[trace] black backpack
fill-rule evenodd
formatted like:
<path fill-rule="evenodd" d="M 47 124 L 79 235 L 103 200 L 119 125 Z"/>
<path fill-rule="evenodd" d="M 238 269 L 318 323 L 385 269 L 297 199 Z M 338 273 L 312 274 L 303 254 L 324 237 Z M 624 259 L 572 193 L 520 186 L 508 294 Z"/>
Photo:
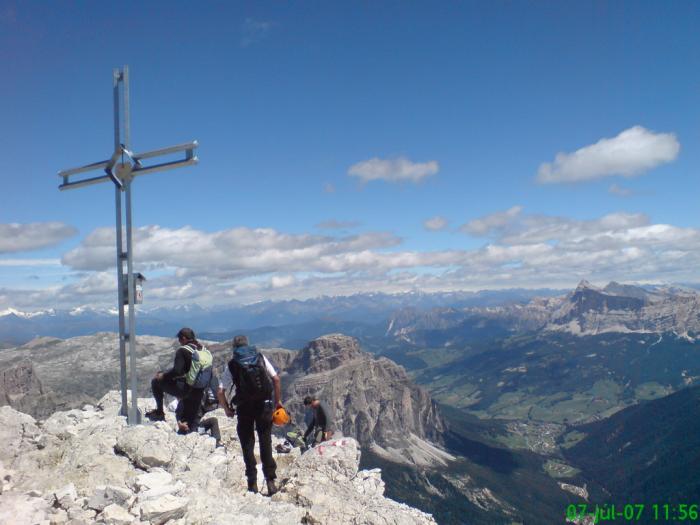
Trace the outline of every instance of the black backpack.
<path fill-rule="evenodd" d="M 255 347 L 247 346 L 234 348 L 233 357 L 227 364 L 236 388 L 236 393 L 233 400 L 236 405 L 250 401 L 264 401 L 272 399 L 273 391 L 273 384 L 267 369 L 263 355 Z"/>
<path fill-rule="evenodd" d="M 219 382 L 216 376 L 212 374 L 209 385 L 204 390 L 202 398 L 201 408 L 203 413 L 206 413 L 217 409 L 219 405 L 217 396 L 216 391 L 217 391 Z"/>

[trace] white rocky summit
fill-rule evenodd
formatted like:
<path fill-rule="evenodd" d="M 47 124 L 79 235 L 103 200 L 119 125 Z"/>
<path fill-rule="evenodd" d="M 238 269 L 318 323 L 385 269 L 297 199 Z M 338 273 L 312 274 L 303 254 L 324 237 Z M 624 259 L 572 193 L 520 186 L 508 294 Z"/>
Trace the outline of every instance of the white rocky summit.
<path fill-rule="evenodd" d="M 279 492 L 271 497 L 246 492 L 244 466 L 235 431 L 235 418 L 227 418 L 220 409 L 210 414 L 219 418 L 224 446 L 216 449 L 213 438 L 195 433 L 184 436 L 176 434 L 174 418 L 169 413 L 165 421 L 127 427 L 125 418 L 118 415 L 120 399 L 118 392 L 111 391 L 96 406 L 86 405 L 83 409 L 57 412 L 42 422 L 5 405 L 0 410 L 0 524 L 111 524 L 280 524 L 435 524 L 430 515 L 383 497 L 384 486 L 379 469 L 359 471 L 360 449 L 355 439 L 343 437 L 324 443 L 302 455 L 297 448 L 286 454 L 277 454 Z M 142 407 L 152 404 L 152 400 L 139 400 Z"/>

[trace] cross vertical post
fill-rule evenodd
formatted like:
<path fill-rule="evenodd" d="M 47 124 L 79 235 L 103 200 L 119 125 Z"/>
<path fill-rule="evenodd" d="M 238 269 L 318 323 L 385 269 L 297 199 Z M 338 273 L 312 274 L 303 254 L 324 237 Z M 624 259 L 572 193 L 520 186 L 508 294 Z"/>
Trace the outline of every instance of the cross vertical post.
<path fill-rule="evenodd" d="M 197 141 L 137 154 L 132 153 L 130 145 L 129 78 L 128 66 L 113 71 L 114 137 L 114 150 L 110 159 L 59 172 L 63 180 L 59 190 L 66 190 L 104 182 L 113 181 L 115 188 L 117 281 L 119 327 L 119 349 L 120 367 L 121 415 L 126 417 L 129 425 L 140 424 L 141 416 L 138 406 L 136 359 L 135 296 L 135 276 L 133 268 L 132 203 L 132 184 L 134 176 L 197 164 L 198 159 L 196 155 Z M 185 152 L 185 158 L 144 167 L 141 160 Z M 106 175 L 70 181 L 72 176 L 95 170 L 102 170 Z M 129 353 L 129 372 L 131 392 L 131 407 L 127 404 L 127 372 L 126 351 L 127 341 Z M 128 307 L 128 332 L 126 318 L 125 307 Z M 121 125 L 123 116 L 123 130 Z M 126 263 L 126 277 L 124 270 Z"/>
<path fill-rule="evenodd" d="M 128 418 L 127 382 L 126 359 L 126 341 L 125 316 L 123 303 L 124 291 L 124 260 L 126 255 L 124 251 L 122 222 L 123 218 L 122 201 L 122 188 L 115 184 L 116 235 L 117 253 L 117 289 L 118 297 L 117 301 L 119 321 L 119 347 L 120 369 L 121 415 Z M 121 121 L 120 108 L 119 84 L 122 79 L 121 72 L 117 69 L 113 69 L 113 76 L 114 133 L 114 147 L 116 152 L 120 147 L 121 142 L 120 119 Z"/>

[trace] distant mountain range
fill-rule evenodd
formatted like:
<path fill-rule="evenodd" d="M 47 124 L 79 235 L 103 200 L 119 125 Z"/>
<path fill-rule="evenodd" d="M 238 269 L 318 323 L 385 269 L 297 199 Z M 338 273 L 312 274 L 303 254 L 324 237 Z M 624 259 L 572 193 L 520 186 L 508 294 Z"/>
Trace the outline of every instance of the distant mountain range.
<path fill-rule="evenodd" d="M 285 398 L 299 421 L 302 396 L 313 392 L 331 401 L 341 418 L 343 432 L 360 437 L 367 466 L 381 466 L 389 475 L 388 494 L 431 511 L 443 523 L 557 523 L 570 502 L 641 501 L 698 498 L 694 467 L 696 440 L 678 444 L 695 430 L 700 374 L 700 293 L 686 287 L 634 286 L 612 282 L 601 288 L 584 281 L 569 292 L 515 290 L 474 294 L 370 294 L 310 300 L 261 303 L 242 307 L 208 309 L 190 305 L 139 311 L 138 334 L 163 333 L 168 339 L 139 334 L 138 357 L 141 379 L 171 363 L 175 331 L 182 325 L 192 325 L 204 339 L 224 340 L 242 330 L 259 346 L 298 348 L 302 351 L 271 349 L 268 354 L 285 378 Z M 41 415 L 47 408 L 81 405 L 118 383 L 116 336 L 112 333 L 61 340 L 46 337 L 0 353 L 0 400 Z M 3 312 L 0 329 L 15 329 L 95 332 L 104 323 L 116 328 L 114 312 L 84 308 L 66 312 Z M 427 463 L 442 464 L 427 446 L 433 441 L 449 453 L 440 468 L 420 467 L 417 459 L 428 450 Z M 230 352 L 229 344 L 211 344 L 218 363 Z M 356 336 L 365 354 L 347 337 L 315 338 L 334 331 Z M 140 381 L 141 395 L 148 395 L 148 381 Z M 407 368 L 403 369 L 376 356 L 388 357 Z M 428 389 L 440 408 L 413 381 Z M 413 465 L 395 461 L 410 456 Z"/>
<path fill-rule="evenodd" d="M 390 321 L 386 334 L 409 343 L 427 346 L 455 346 L 479 339 L 485 339 L 529 332 L 558 332 L 584 336 L 608 333 L 658 333 L 673 332 L 680 336 L 691 337 L 700 332 L 700 294 L 694 289 L 675 287 L 639 287 L 612 282 L 603 288 L 596 287 L 584 280 L 572 291 L 564 295 L 534 298 L 526 303 L 512 303 L 494 306 L 436 308 L 426 311 L 408 308 L 396 312 Z"/>
<path fill-rule="evenodd" d="M 551 296 L 561 292 L 547 289 L 535 290 L 512 289 L 491 291 L 431 293 L 413 292 L 398 294 L 372 293 L 333 297 L 326 296 L 308 300 L 266 301 L 248 305 L 206 308 L 193 304 L 185 304 L 172 307 L 137 307 L 137 329 L 139 334 L 171 337 L 183 326 L 191 326 L 199 333 L 215 340 L 229 339 L 234 332 L 264 328 L 256 341 L 269 346 L 284 342 L 286 346 L 296 347 L 321 334 L 336 331 L 355 335 L 357 326 L 386 328 L 386 323 L 398 309 L 413 308 L 422 311 L 443 307 L 464 308 L 476 306 L 482 307 L 526 302 L 537 296 Z M 49 309 L 27 312 L 12 308 L 0 311 L 0 343 L 21 344 L 39 336 L 67 338 L 101 332 L 118 330 L 117 309 L 82 306 L 69 310 Z M 311 329 L 312 325 L 327 323 L 325 328 L 318 330 Z M 306 325 L 306 329 L 294 330 L 289 327 Z"/>

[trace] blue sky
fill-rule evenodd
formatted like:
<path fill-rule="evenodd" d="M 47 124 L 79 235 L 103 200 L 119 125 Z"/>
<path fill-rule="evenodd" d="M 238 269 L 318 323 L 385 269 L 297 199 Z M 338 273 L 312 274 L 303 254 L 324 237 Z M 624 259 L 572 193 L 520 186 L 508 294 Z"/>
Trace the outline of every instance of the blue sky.
<path fill-rule="evenodd" d="M 700 102 L 700 10 L 695 2 L 590 2 L 336 3 L 124 2 L 118 8 L 99 2 L 0 2 L 0 134 L 5 201 L 0 211 L 0 307 L 31 309 L 114 302 L 113 189 L 106 184 L 59 193 L 57 171 L 109 157 L 112 143 L 111 69 L 128 63 L 131 75 L 132 147 L 136 152 L 199 139 L 199 166 L 141 177 L 134 184 L 137 268 L 150 276 L 146 295 L 152 303 L 227 303 L 380 290 L 386 291 L 574 286 L 578 280 L 642 282 L 697 282 L 700 242 L 697 220 Z"/>

